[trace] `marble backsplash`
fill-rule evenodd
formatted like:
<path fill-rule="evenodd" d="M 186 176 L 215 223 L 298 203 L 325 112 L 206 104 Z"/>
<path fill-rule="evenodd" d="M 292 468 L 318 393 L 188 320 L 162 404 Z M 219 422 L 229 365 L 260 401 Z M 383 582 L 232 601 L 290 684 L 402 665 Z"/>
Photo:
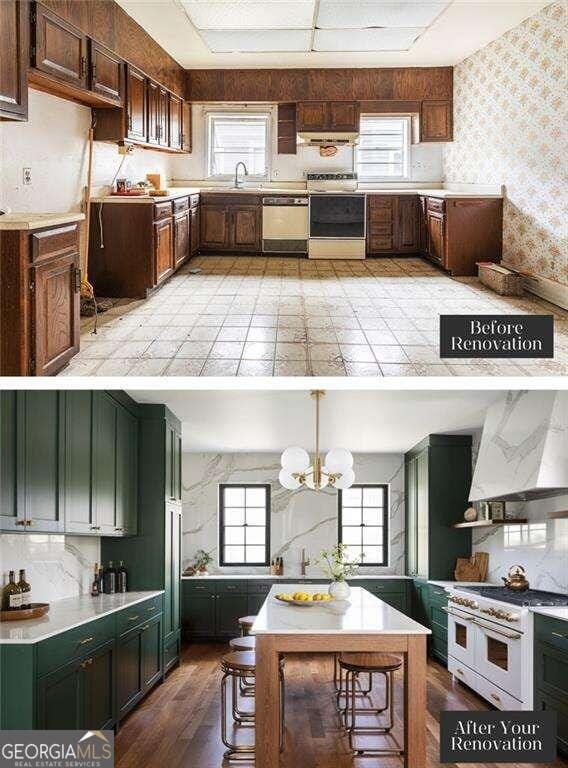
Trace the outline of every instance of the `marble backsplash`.
<path fill-rule="evenodd" d="M 7 581 L 10 569 L 16 571 L 16 579 L 20 568 L 26 568 L 27 581 L 31 584 L 34 602 L 50 602 L 88 592 L 91 586 L 94 562 L 100 563 L 100 539 L 96 537 L 65 536 L 60 534 L 5 534 L 0 535 L 0 569 L 3 586 Z"/>
<path fill-rule="evenodd" d="M 256 453 L 210 454 L 183 453 L 183 567 L 187 566 L 198 549 L 203 549 L 212 554 L 214 561 L 208 569 L 213 573 L 240 573 L 243 569 L 218 567 L 218 483 L 258 482 L 271 484 L 271 556 L 283 556 L 286 576 L 300 574 L 301 550 L 305 548 L 312 564 L 308 570 L 309 575 L 321 576 L 321 572 L 314 562 L 321 550 L 337 543 L 337 492 L 327 489 L 318 493 L 303 489 L 290 492 L 279 485 L 280 455 Z M 388 567 L 363 569 L 368 573 L 404 574 L 404 458 L 402 454 L 357 454 L 355 458 L 354 470 L 357 482 L 386 483 L 390 484 L 390 555 Z M 249 567 L 246 572 L 267 573 L 269 569 Z"/>

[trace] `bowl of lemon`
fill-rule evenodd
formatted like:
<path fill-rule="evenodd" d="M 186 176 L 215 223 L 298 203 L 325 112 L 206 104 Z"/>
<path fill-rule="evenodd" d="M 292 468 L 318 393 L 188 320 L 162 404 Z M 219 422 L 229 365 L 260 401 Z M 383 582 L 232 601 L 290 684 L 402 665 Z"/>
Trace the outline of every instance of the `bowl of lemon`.
<path fill-rule="evenodd" d="M 279 593 L 274 596 L 276 600 L 282 603 L 302 607 L 311 607 L 332 601 L 333 597 L 327 593 L 318 593 L 310 594 L 306 592 L 295 592 L 293 593 Z"/>

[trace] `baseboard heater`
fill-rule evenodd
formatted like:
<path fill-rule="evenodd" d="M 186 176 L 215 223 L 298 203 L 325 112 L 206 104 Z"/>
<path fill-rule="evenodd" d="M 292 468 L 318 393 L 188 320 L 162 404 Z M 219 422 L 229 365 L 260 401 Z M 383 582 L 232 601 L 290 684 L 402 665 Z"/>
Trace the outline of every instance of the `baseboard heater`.
<path fill-rule="evenodd" d="M 263 252 L 271 253 L 291 253 L 306 254 L 308 249 L 308 243 L 307 239 L 287 239 L 271 238 L 269 239 L 263 239 L 262 244 Z"/>

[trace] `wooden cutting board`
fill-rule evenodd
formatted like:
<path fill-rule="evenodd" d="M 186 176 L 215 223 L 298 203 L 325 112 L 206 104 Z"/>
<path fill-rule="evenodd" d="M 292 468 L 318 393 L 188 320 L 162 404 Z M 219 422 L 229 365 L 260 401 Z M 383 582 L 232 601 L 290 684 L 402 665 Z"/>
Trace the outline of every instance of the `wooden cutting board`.
<path fill-rule="evenodd" d="M 483 582 L 487 580 L 488 564 L 488 553 L 479 552 L 468 558 L 457 558 L 454 576 L 457 581 L 470 581 Z"/>

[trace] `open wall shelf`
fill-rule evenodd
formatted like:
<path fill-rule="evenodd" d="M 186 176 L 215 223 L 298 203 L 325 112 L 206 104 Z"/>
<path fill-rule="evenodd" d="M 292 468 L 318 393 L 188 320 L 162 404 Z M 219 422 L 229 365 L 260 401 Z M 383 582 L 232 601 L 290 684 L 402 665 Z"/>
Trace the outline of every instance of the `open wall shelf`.
<path fill-rule="evenodd" d="M 529 521 L 525 518 L 515 518 L 517 519 L 493 520 L 478 520 L 471 522 L 466 522 L 466 521 L 454 524 L 451 528 L 470 528 L 491 527 L 507 525 L 516 525 L 525 524 Z"/>

